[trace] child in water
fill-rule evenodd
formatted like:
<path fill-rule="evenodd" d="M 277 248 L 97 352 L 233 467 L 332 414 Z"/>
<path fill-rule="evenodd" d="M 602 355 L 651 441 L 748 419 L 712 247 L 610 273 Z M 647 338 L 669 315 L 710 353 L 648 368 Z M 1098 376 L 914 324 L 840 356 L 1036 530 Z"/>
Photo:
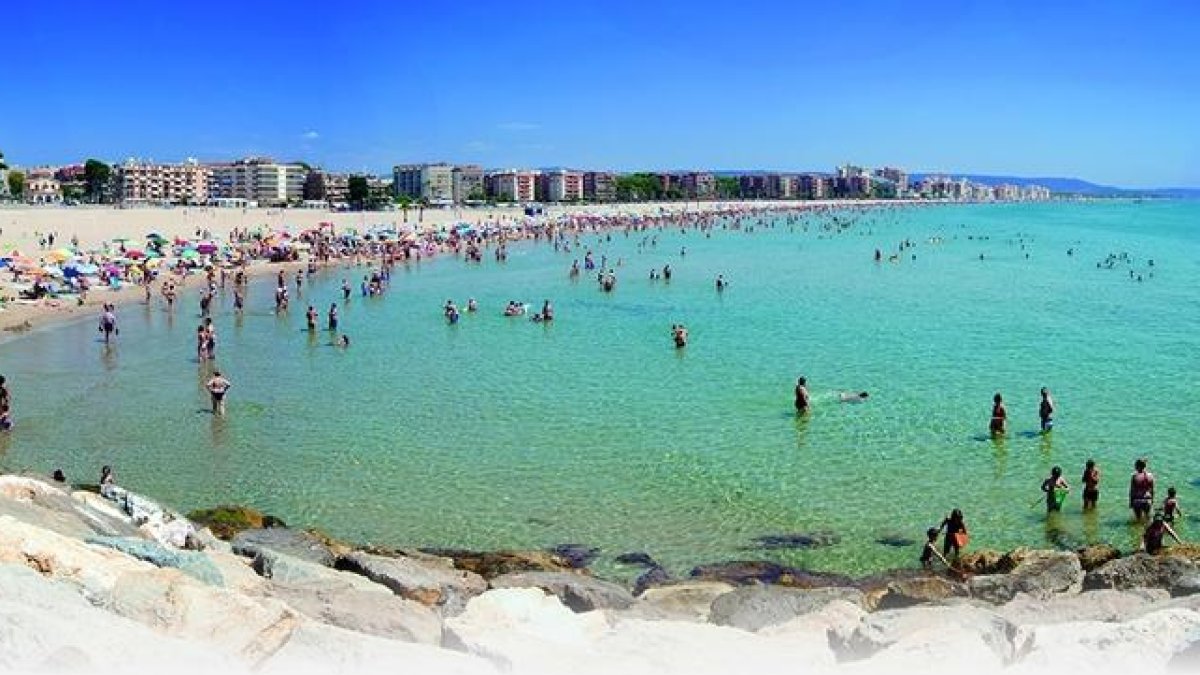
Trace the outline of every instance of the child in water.
<path fill-rule="evenodd" d="M 1167 489 L 1167 497 L 1163 505 L 1163 518 L 1166 523 L 1174 523 L 1177 517 L 1182 519 L 1185 516 L 1179 507 L 1176 488 L 1172 486 Z"/>
<path fill-rule="evenodd" d="M 920 561 L 924 569 L 931 569 L 933 559 L 936 558 L 950 568 L 950 564 L 941 553 L 937 551 L 937 542 L 940 532 L 938 528 L 929 528 L 926 533 L 928 539 L 925 543 L 920 557 Z"/>

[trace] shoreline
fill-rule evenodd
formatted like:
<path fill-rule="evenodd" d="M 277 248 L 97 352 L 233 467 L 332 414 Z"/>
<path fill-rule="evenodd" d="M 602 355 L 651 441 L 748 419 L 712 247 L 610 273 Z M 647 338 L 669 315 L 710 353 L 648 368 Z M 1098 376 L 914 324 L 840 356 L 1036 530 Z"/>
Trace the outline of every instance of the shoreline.
<path fill-rule="evenodd" d="M 139 235 L 143 230 L 160 232 L 169 239 L 194 237 L 197 230 L 217 238 L 227 238 L 232 230 L 265 226 L 275 229 L 290 227 L 298 230 L 331 221 L 339 231 L 347 227 L 359 230 L 377 225 L 415 228 L 422 233 L 432 233 L 458 223 L 510 225 L 526 218 L 520 207 L 429 209 L 422 214 L 411 208 L 406 222 L 401 211 L 338 212 L 298 209 L 228 209 L 201 207 L 158 208 L 34 207 L 0 208 L 0 241 L 4 241 L 4 254 L 14 249 L 33 255 L 45 256 L 52 247 L 38 247 L 38 235 L 48 228 L 60 234 L 55 246 L 61 246 L 63 238 L 78 236 L 80 249 L 92 250 L 117 237 Z M 758 212 L 804 212 L 808 210 L 932 206 L 946 203 L 926 200 L 869 200 L 743 201 L 645 202 L 549 207 L 531 222 L 545 225 L 559 219 L 620 216 L 674 215 L 719 216 L 740 209 L 752 209 Z M 30 332 L 82 319 L 107 301 L 125 307 L 142 300 L 143 287 L 125 282 L 119 290 L 92 289 L 83 304 L 76 304 L 76 295 L 66 300 L 13 300 L 0 307 L 0 344 Z M 273 263 L 257 260 L 247 268 L 252 279 L 306 262 Z M 197 274 L 178 277 L 181 292 Z M 81 222 L 71 230 L 61 224 L 75 215 Z M 6 281 L 0 284 L 0 290 L 14 290 Z M 160 299 L 155 291 L 151 303 Z"/>

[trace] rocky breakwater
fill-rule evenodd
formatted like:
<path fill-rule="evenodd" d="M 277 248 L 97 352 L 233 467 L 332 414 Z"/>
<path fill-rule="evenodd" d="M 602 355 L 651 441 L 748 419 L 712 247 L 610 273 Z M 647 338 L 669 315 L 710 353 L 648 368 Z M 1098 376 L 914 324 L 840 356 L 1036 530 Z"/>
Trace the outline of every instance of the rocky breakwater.
<path fill-rule="evenodd" d="M 30 478 L 0 475 L 0 671 L 158 671 L 179 667 L 243 672 L 378 671 L 477 673 L 736 673 L 759 672 L 1040 672 L 1065 667 L 1095 673 L 1193 671 L 1200 633 L 1200 552 L 1182 547 L 1167 555 L 1121 557 L 1110 548 L 1071 552 L 1024 550 L 966 555 L 962 573 L 952 576 L 909 570 L 860 579 L 811 573 L 760 560 L 698 566 L 685 578 L 674 578 L 644 554 L 625 559 L 648 567 L 637 593 L 588 574 L 589 548 L 496 552 L 359 549 L 246 512 L 195 514 L 222 522 L 221 540 L 198 521 L 185 549 L 161 541 L 160 531 L 139 524 L 105 499 Z"/>

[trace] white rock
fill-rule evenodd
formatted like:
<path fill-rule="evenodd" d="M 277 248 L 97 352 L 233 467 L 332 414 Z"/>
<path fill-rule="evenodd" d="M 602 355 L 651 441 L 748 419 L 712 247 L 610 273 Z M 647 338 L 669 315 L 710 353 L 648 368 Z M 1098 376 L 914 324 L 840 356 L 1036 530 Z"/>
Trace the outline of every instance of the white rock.
<path fill-rule="evenodd" d="M 543 668 L 550 664 L 568 665 L 585 656 L 608 627 L 607 621 L 600 612 L 576 614 L 567 608 L 556 598 L 538 589 L 496 589 L 472 598 L 460 615 L 446 619 L 446 645 L 487 659 L 505 669 L 520 671 Z"/>
<path fill-rule="evenodd" d="M 397 673 L 463 675 L 495 675 L 499 672 L 487 661 L 451 650 L 378 638 L 322 624 L 306 623 L 297 628 L 280 648 L 264 660 L 257 672 L 263 675 L 291 675 L 313 673 Z"/>
<path fill-rule="evenodd" d="M 1031 649 L 1013 669 L 1013 673 L 1043 673 L 1053 668 L 1069 667 L 1074 672 L 1136 674 L 1162 672 L 1172 656 L 1200 638 L 1200 613 L 1185 609 L 1168 609 L 1154 612 L 1125 623 L 1077 622 L 1040 626 L 1035 630 Z"/>
<path fill-rule="evenodd" d="M 709 619 L 713 600 L 736 589 L 733 585 L 721 582 L 686 582 L 683 583 L 651 588 L 647 590 L 637 598 L 637 602 L 628 610 L 628 614 L 641 618 L 655 618 L 685 620 L 703 622 Z"/>

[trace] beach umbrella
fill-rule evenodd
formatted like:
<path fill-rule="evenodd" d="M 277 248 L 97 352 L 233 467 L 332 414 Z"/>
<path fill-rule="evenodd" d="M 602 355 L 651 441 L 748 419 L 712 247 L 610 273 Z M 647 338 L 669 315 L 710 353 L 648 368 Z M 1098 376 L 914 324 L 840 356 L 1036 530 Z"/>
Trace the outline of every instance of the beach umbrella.
<path fill-rule="evenodd" d="M 68 270 L 73 270 L 82 275 L 95 275 L 99 273 L 100 269 L 97 265 L 79 263 L 65 269 L 64 272 Z"/>
<path fill-rule="evenodd" d="M 187 248 L 181 252 L 180 257 L 187 260 L 192 260 L 196 259 L 200 257 L 200 252 L 195 249 L 191 248 Z"/>
<path fill-rule="evenodd" d="M 132 259 L 138 259 L 146 257 L 146 253 L 139 249 L 129 249 L 125 251 L 125 257 Z"/>
<path fill-rule="evenodd" d="M 65 248 L 59 248 L 49 252 L 46 257 L 51 260 L 57 262 L 62 262 L 74 258 L 75 256 L 74 252 Z"/>
<path fill-rule="evenodd" d="M 56 277 L 60 277 L 64 275 L 63 270 L 59 267 L 55 265 L 46 265 L 41 268 L 41 272 L 47 275 Z"/>
<path fill-rule="evenodd" d="M 218 250 L 218 246 L 212 242 L 201 242 L 196 246 L 196 250 L 200 253 L 205 254 L 210 254 L 214 253 Z"/>

